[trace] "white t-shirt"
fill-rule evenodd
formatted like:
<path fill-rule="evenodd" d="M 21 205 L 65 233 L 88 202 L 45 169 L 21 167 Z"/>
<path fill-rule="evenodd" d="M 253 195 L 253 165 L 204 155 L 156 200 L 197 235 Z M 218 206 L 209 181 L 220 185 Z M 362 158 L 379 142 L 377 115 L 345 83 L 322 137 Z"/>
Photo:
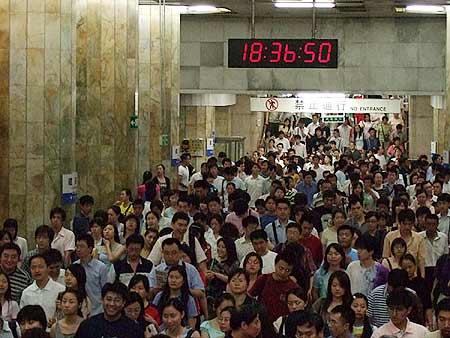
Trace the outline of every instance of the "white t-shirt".
<path fill-rule="evenodd" d="M 266 180 L 262 177 L 258 175 L 257 179 L 252 176 L 250 176 L 245 179 L 245 183 L 247 188 L 247 191 L 251 198 L 249 205 L 250 207 L 254 207 L 255 205 L 255 201 L 263 195 Z"/>
<path fill-rule="evenodd" d="M 269 250 L 267 254 L 261 257 L 263 262 L 263 267 L 262 272 L 263 274 L 267 274 L 271 273 L 275 271 L 275 259 L 277 255 L 278 254 L 274 252 Z"/>
<path fill-rule="evenodd" d="M 182 165 L 181 164 L 178 168 L 178 175 L 180 178 L 180 183 L 183 185 L 181 185 L 177 188 L 181 191 L 186 191 L 188 190 L 187 187 L 189 183 L 189 169 L 186 167 Z"/>

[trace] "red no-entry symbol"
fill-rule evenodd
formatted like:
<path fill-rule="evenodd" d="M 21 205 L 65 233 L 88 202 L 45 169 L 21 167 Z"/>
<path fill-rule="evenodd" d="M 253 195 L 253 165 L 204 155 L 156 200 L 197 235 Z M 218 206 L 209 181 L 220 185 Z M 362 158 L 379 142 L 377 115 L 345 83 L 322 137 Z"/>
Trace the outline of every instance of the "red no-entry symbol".
<path fill-rule="evenodd" d="M 265 104 L 266 108 L 270 111 L 274 111 L 278 109 L 279 103 L 275 98 L 268 98 Z"/>

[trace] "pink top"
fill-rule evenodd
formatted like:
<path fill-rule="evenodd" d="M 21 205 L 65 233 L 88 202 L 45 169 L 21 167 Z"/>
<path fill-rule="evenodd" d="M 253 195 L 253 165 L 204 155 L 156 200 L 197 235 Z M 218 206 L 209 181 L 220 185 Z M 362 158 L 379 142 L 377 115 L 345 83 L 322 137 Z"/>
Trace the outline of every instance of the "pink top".
<path fill-rule="evenodd" d="M 242 219 L 250 215 L 255 216 L 258 220 L 259 222 L 259 216 L 257 212 L 251 209 L 249 209 L 244 215 L 240 216 L 236 215 L 235 211 L 231 213 L 226 216 L 225 221 L 234 224 L 237 228 L 241 236 L 243 234 Z"/>
<path fill-rule="evenodd" d="M 371 338 L 378 338 L 384 335 L 400 337 L 405 338 L 415 338 L 424 337 L 428 330 L 423 326 L 412 322 L 408 320 L 406 328 L 404 332 L 403 332 L 398 328 L 390 321 L 379 328 L 374 332 Z"/>

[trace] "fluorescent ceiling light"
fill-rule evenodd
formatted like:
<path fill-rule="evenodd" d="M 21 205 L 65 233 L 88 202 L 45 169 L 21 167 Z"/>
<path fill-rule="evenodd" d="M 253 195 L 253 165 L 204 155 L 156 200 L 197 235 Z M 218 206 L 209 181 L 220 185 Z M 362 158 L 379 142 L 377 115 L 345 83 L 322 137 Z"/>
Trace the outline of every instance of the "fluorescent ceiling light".
<path fill-rule="evenodd" d="M 425 5 L 408 5 L 410 6 L 406 6 L 406 12 L 413 13 L 434 14 L 444 14 L 447 12 L 446 11 L 445 7 L 441 6 Z"/>
<path fill-rule="evenodd" d="M 186 14 L 209 14 L 222 13 L 226 13 L 230 12 L 230 10 L 226 8 L 218 8 L 214 6 L 206 5 L 196 5 L 192 6 L 188 6 L 184 12 Z"/>
<path fill-rule="evenodd" d="M 314 8 L 312 7 L 321 8 L 334 8 L 335 4 L 334 0 L 316 0 L 313 4 L 313 0 L 307 0 L 305 1 L 295 1 L 297 2 L 289 1 L 291 2 L 285 1 L 278 1 L 274 3 L 274 6 L 278 8 Z"/>

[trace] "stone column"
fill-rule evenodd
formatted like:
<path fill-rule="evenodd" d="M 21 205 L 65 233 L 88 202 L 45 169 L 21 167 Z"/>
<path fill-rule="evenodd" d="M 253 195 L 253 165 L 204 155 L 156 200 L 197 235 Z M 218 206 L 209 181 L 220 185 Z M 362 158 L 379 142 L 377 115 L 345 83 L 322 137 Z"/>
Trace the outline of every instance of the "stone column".
<path fill-rule="evenodd" d="M 9 204 L 9 117 L 10 113 L 9 104 L 9 99 L 10 81 L 9 77 L 10 49 L 10 0 L 0 0 L 0 219 L 3 219 L 8 216 L 9 212 L 8 208 Z"/>
<path fill-rule="evenodd" d="M 166 6 L 165 11 L 154 5 L 139 5 L 139 151 L 138 155 L 139 159 L 138 176 L 142 175 L 143 171 L 151 169 L 158 163 L 163 163 L 170 172 L 171 146 L 179 143 L 179 120 L 180 62 L 179 48 L 180 42 L 180 12 L 176 6 Z"/>
<path fill-rule="evenodd" d="M 438 111 L 435 115 L 437 119 L 439 124 L 438 135 L 436 135 L 438 143 L 438 149 L 441 154 L 445 150 L 450 150 L 450 26 L 450 12 L 448 12 L 447 15 L 446 56 L 446 88 L 445 97 L 446 95 L 445 105 L 444 109 Z M 446 11 L 449 11 L 448 7 Z"/>
<path fill-rule="evenodd" d="M 425 154 L 429 156 L 430 152 L 430 145 L 433 140 L 433 109 L 430 103 L 430 96 L 410 96 L 409 113 L 409 158 L 416 158 L 420 155 Z"/>

